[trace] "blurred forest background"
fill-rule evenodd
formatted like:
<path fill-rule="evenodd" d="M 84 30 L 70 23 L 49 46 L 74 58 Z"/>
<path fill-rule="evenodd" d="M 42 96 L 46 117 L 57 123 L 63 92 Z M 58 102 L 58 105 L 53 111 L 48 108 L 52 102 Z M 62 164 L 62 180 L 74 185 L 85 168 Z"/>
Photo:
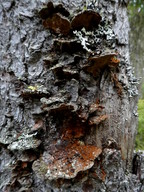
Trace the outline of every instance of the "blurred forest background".
<path fill-rule="evenodd" d="M 131 28 L 130 35 L 130 55 L 132 64 L 134 67 L 135 76 L 139 79 L 140 83 L 138 89 L 139 87 L 139 95 L 138 110 L 139 116 L 138 127 L 138 131 L 136 139 L 136 150 L 144 150 L 144 0 L 131 0 L 129 4 L 128 11 L 129 15 L 130 27 Z"/>

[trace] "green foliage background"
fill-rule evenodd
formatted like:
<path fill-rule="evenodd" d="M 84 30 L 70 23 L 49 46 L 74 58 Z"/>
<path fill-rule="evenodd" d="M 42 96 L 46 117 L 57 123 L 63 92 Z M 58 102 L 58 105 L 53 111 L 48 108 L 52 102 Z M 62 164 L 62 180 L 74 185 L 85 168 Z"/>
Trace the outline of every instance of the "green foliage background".
<path fill-rule="evenodd" d="M 144 150 L 144 99 L 140 99 L 138 103 L 138 111 L 139 117 L 138 126 L 138 130 L 136 138 L 136 150 Z"/>
<path fill-rule="evenodd" d="M 136 150 L 144 150 L 144 0 L 131 0 L 128 7 L 129 18 L 131 31 L 130 32 L 130 44 L 131 60 L 132 64 L 135 68 L 135 74 L 137 78 L 141 78 L 139 87 L 139 91 L 140 95 L 138 105 L 138 112 L 139 116 L 138 121 L 138 129 L 136 139 Z"/>

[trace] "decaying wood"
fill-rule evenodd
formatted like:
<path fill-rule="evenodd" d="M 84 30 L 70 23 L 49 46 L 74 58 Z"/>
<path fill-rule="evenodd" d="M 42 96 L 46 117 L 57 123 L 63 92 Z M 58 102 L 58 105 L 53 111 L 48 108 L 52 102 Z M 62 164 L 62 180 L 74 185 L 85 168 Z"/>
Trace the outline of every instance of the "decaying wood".
<path fill-rule="evenodd" d="M 75 191 L 79 192 L 116 191 L 137 191 L 141 186 L 137 176 L 131 173 L 135 133 L 137 120 L 136 107 L 137 93 L 136 80 L 133 76 L 132 71 L 130 66 L 128 44 L 128 34 L 129 28 L 126 3 L 122 1 L 89 1 L 77 0 L 79 1 L 57 0 L 50 1 L 40 0 L 30 1 L 6 0 L 4 1 L 0 0 L 0 10 L 1 14 L 0 23 L 0 35 L 1 49 L 0 56 L 1 60 L 0 69 L 1 80 L 0 85 L 1 94 L 0 101 L 0 191 L 4 192 L 9 191 L 34 191 L 38 192 L 43 191 L 61 191 L 66 192 Z"/>

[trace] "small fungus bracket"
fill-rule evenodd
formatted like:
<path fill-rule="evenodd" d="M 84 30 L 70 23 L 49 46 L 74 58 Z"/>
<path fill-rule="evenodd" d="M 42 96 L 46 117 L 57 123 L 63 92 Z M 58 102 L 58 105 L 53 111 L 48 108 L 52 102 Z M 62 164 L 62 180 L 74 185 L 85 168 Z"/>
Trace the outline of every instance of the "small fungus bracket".
<path fill-rule="evenodd" d="M 105 107 L 99 104 L 99 102 L 95 102 L 97 103 L 92 103 L 89 108 L 89 114 L 91 114 L 97 111 L 102 111 Z"/>
<path fill-rule="evenodd" d="M 47 6 L 43 7 L 39 12 L 39 14 L 42 19 L 46 19 L 51 16 L 55 13 L 59 13 L 64 16 L 67 17 L 70 15 L 69 11 L 61 4 L 56 5 L 54 6 L 52 2 L 48 2 Z"/>
<path fill-rule="evenodd" d="M 91 74 L 95 77 L 99 74 L 100 71 L 104 70 L 107 66 L 110 67 L 117 67 L 120 61 L 116 58 L 117 54 L 115 53 L 110 53 L 112 54 L 107 54 L 99 56 L 94 56 L 89 58 L 88 60 L 88 64 L 83 67 L 83 69 L 90 73 Z"/>
<path fill-rule="evenodd" d="M 49 2 L 46 7 L 42 8 L 39 13 L 40 17 L 43 19 L 43 23 L 44 27 L 51 30 L 55 33 L 57 34 L 61 34 L 65 36 L 69 34 L 71 30 L 79 30 L 83 28 L 83 27 L 87 30 L 92 30 L 93 28 L 97 28 L 101 20 L 101 16 L 97 13 L 94 11 L 90 10 L 86 10 L 78 14 L 72 18 L 72 21 L 70 21 L 71 17 L 69 11 L 61 4 L 55 5 L 51 2 Z"/>
<path fill-rule="evenodd" d="M 38 160 L 33 163 L 33 169 L 39 177 L 44 179 L 53 180 L 61 178 L 66 179 L 71 179 L 75 177 L 79 172 L 88 170 L 89 169 L 94 165 L 94 160 L 100 155 L 102 151 L 101 149 L 94 146 L 89 145 L 85 145 L 78 141 L 76 141 L 72 143 L 67 143 L 66 147 L 65 145 L 65 150 L 61 149 L 57 149 L 52 152 L 52 156 L 50 153 L 46 154 L 44 153 L 42 157 Z"/>
<path fill-rule="evenodd" d="M 116 73 L 113 73 L 111 70 L 111 76 L 112 82 L 113 82 L 115 87 L 116 87 L 118 95 L 121 96 L 122 94 L 123 88 L 121 83 L 118 78 Z"/>
<path fill-rule="evenodd" d="M 55 38 L 54 43 L 53 45 L 55 50 L 62 53 L 66 52 L 67 53 L 72 54 L 78 52 L 83 51 L 83 47 L 80 42 L 79 43 L 77 39 L 65 40 L 63 39 L 59 40 L 61 39 L 56 39 Z"/>
<path fill-rule="evenodd" d="M 92 30 L 93 28 L 97 28 L 99 23 L 100 23 L 101 19 L 101 16 L 97 13 L 95 11 L 89 10 L 85 10 L 74 17 L 71 23 L 71 26 L 73 30 L 79 30 L 83 28 L 83 27 L 87 30 Z"/>
<path fill-rule="evenodd" d="M 54 33 L 59 34 L 68 35 L 70 31 L 71 27 L 71 24 L 68 18 L 67 18 L 69 15 L 69 11 L 61 4 L 55 5 L 51 2 L 49 2 L 46 7 L 42 8 L 39 13 L 40 17 L 43 19 L 43 23 L 44 27 L 53 31 Z"/>
<path fill-rule="evenodd" d="M 46 5 L 48 6 L 43 7 L 39 12 L 40 17 L 45 20 L 46 19 L 49 17 L 55 12 L 53 3 L 51 2 L 50 2 Z"/>
<path fill-rule="evenodd" d="M 101 123 L 107 119 L 108 119 L 108 115 L 103 115 L 99 116 L 95 116 L 90 118 L 89 121 L 89 125 L 97 125 Z"/>
<path fill-rule="evenodd" d="M 56 33 L 60 33 L 64 35 L 68 35 L 70 31 L 70 22 L 67 18 L 63 16 L 59 13 L 57 13 L 52 16 L 43 21 L 43 24 L 45 28 L 53 30 Z"/>

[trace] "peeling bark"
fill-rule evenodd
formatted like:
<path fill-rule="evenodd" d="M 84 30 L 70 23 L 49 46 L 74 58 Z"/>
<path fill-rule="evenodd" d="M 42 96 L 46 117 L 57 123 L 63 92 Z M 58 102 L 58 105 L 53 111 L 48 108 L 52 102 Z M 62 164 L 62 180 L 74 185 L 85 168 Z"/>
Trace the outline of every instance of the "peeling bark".
<path fill-rule="evenodd" d="M 138 177 L 131 173 L 135 133 L 136 129 L 137 115 L 136 111 L 137 91 L 136 85 L 137 81 L 133 75 L 129 59 L 128 38 L 129 25 L 127 15 L 127 1 L 82 1 L 54 0 L 48 3 L 44 0 L 27 1 L 9 0 L 4 1 L 0 0 L 0 7 L 1 16 L 0 21 L 1 58 L 0 71 L 1 78 L 0 85 L 1 94 L 0 99 L 0 189 L 2 192 L 11 191 L 34 191 L 38 192 L 43 191 L 62 191 L 66 192 L 75 191 L 81 192 L 110 191 L 137 191 L 142 187 Z"/>

